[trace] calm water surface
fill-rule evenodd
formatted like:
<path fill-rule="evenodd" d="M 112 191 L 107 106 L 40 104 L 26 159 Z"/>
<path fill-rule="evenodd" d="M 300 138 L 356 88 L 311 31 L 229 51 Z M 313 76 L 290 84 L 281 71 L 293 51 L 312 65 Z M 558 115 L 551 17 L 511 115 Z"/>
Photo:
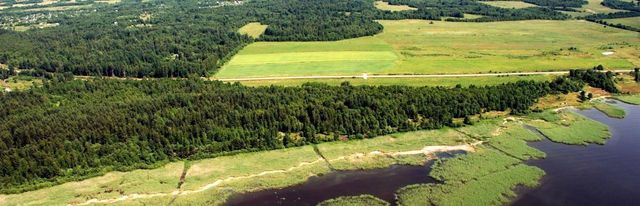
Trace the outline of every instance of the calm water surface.
<path fill-rule="evenodd" d="M 513 203 L 513 205 L 520 206 L 561 205 L 566 206 L 574 205 L 578 206 L 640 205 L 640 107 L 617 102 L 616 105 L 626 109 L 627 116 L 623 119 L 610 118 L 596 110 L 579 111 L 579 113 L 608 125 L 613 137 L 604 145 L 575 146 L 553 143 L 548 140 L 530 143 L 530 145 L 543 151 L 547 154 L 547 159 L 530 161 L 529 164 L 542 168 L 546 173 L 539 187 L 526 191 L 521 192 L 520 198 Z"/>
<path fill-rule="evenodd" d="M 365 194 L 369 194 L 392 203 L 395 203 L 394 193 L 399 189 L 408 185 L 422 183 L 434 183 L 437 181 L 427 175 L 433 162 L 431 161 L 423 166 L 394 165 L 388 168 L 368 170 L 346 171 L 336 171 L 323 176 L 310 178 L 309 180 L 302 184 L 280 189 L 274 189 L 236 195 L 227 202 L 227 205 L 234 206 L 238 205 L 257 206 L 272 206 L 276 205 L 285 206 L 313 206 L 325 200 L 342 196 L 351 196 Z M 465 152 L 442 153 L 437 154 L 438 158 L 447 158 Z"/>

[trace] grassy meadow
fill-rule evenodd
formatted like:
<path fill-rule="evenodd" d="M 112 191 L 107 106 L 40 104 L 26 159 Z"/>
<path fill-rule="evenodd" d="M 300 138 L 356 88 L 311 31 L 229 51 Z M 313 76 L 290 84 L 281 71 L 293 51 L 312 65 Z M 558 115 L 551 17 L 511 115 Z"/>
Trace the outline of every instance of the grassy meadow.
<path fill-rule="evenodd" d="M 412 10 L 416 10 L 418 9 L 405 5 L 391 5 L 387 2 L 381 1 L 376 1 L 375 0 L 374 5 L 377 9 L 389 11 L 403 11 Z"/>
<path fill-rule="evenodd" d="M 268 25 L 262 25 L 261 23 L 257 22 L 252 22 L 242 27 L 238 30 L 239 33 L 247 35 L 253 38 L 257 38 L 261 36 L 265 31 L 267 29 Z"/>
<path fill-rule="evenodd" d="M 248 45 L 235 56 L 216 74 L 215 78 L 232 78 L 329 75 L 394 74 L 421 74 L 511 72 L 563 70 L 574 68 L 590 68 L 599 64 L 612 69 L 629 69 L 640 65 L 640 61 L 637 57 L 640 53 L 640 40 L 634 32 L 608 27 L 584 21 L 522 21 L 479 23 L 451 22 L 434 22 L 419 20 L 410 20 L 388 21 L 380 21 L 385 30 L 379 35 L 338 41 L 324 42 L 258 42 Z M 607 51 L 615 51 L 613 55 L 606 56 L 601 53 Z"/>
<path fill-rule="evenodd" d="M 626 103 L 637 105 L 640 105 L 640 95 L 631 95 L 627 96 L 620 96 L 614 97 L 617 99 Z"/>
<path fill-rule="evenodd" d="M 389 203 L 385 201 L 370 195 L 361 195 L 359 196 L 353 196 L 341 197 L 324 201 L 318 204 L 317 206 L 387 206 L 391 205 Z"/>
<path fill-rule="evenodd" d="M 609 19 L 605 20 L 606 22 L 616 24 L 620 24 L 633 27 L 636 28 L 640 28 L 640 17 L 628 17 L 630 18 L 625 18 Z"/>
<path fill-rule="evenodd" d="M 421 87 L 422 86 L 438 86 L 453 87 L 457 85 L 467 86 L 472 85 L 480 86 L 489 85 L 498 85 L 498 84 L 514 82 L 522 80 L 527 81 L 547 81 L 552 80 L 557 76 L 549 75 L 531 75 L 527 76 L 511 76 L 489 77 L 461 77 L 439 78 L 371 78 L 367 79 L 359 78 L 331 79 L 317 79 L 311 80 L 305 79 L 283 80 L 262 80 L 240 81 L 243 85 L 252 86 L 267 86 L 271 85 L 290 86 L 297 86 L 311 81 L 331 85 L 339 85 L 344 82 L 348 82 L 353 85 L 378 85 L 382 86 L 401 85 Z"/>
<path fill-rule="evenodd" d="M 537 128 L 538 130 L 552 141 L 560 143 L 568 144 L 585 145 L 593 143 L 600 144 L 604 144 L 611 135 L 607 126 L 599 122 L 587 118 L 576 113 L 561 110 L 557 112 L 549 111 L 541 113 L 535 113 L 530 115 L 531 120 L 527 123 Z"/>
<path fill-rule="evenodd" d="M 625 110 L 624 109 L 617 106 L 605 103 L 595 103 L 594 106 L 596 109 L 602 112 L 608 116 L 614 118 L 624 118 L 626 114 Z"/>
<path fill-rule="evenodd" d="M 528 3 L 521 1 L 481 1 L 481 3 L 497 7 L 504 8 L 513 8 L 517 9 L 522 8 L 536 7 L 536 5 Z"/>

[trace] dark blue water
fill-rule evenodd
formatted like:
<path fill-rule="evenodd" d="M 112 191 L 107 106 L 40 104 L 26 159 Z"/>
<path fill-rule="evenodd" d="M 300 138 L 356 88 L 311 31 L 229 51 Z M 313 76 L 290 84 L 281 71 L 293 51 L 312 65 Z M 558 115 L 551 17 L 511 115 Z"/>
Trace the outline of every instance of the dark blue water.
<path fill-rule="evenodd" d="M 279 189 L 273 189 L 254 192 L 243 194 L 238 194 L 232 197 L 226 204 L 232 206 L 240 205 L 245 206 L 314 206 L 325 200 L 343 196 L 352 196 L 366 194 L 372 195 L 389 202 L 395 205 L 395 198 L 394 193 L 399 189 L 408 185 L 423 183 L 436 183 L 436 180 L 428 176 L 433 162 L 431 160 L 423 166 L 395 165 L 388 168 L 367 170 L 345 171 L 336 171 L 320 177 L 313 177 L 302 184 Z M 463 151 L 459 151 L 448 153 L 438 153 L 437 158 L 448 158 L 465 152 Z"/>
<path fill-rule="evenodd" d="M 521 193 L 519 198 L 512 205 L 523 206 L 559 205 L 568 206 L 574 205 L 578 206 L 640 205 L 640 107 L 617 102 L 616 105 L 626 109 L 627 116 L 623 119 L 610 118 L 596 110 L 578 111 L 583 115 L 608 125 L 613 137 L 604 145 L 574 146 L 554 143 L 547 140 L 528 144 L 543 151 L 548 155 L 546 159 L 529 161 L 529 164 L 543 169 L 546 173 L 539 187 Z"/>

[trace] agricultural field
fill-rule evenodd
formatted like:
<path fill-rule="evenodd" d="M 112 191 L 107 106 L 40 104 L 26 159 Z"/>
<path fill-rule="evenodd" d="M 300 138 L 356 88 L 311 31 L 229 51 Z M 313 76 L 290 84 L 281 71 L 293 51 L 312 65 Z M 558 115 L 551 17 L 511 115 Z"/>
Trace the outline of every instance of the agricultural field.
<path fill-rule="evenodd" d="M 232 58 L 214 77 L 223 79 L 228 78 L 333 75 L 391 74 L 437 74 L 541 71 L 564 70 L 574 68 L 589 68 L 599 64 L 611 69 L 630 69 L 640 64 L 636 56 L 640 53 L 640 40 L 635 32 L 607 27 L 584 21 L 525 21 L 478 23 L 448 22 L 434 22 L 419 20 L 401 20 L 397 21 L 379 21 L 384 27 L 384 31 L 376 36 L 329 42 L 257 42 L 249 45 Z M 614 52 L 602 54 L 607 51 Z"/>
<path fill-rule="evenodd" d="M 482 3 L 493 6 L 503 8 L 517 8 L 515 9 L 523 8 L 536 7 L 536 5 L 528 3 L 521 1 L 482 1 Z"/>
<path fill-rule="evenodd" d="M 244 26 L 239 29 L 238 32 L 242 34 L 245 34 L 251 37 L 256 38 L 260 37 L 265 31 L 267 29 L 268 25 L 263 25 L 258 22 L 251 22 Z"/>
<path fill-rule="evenodd" d="M 412 10 L 416 10 L 418 9 L 409 6 L 403 5 L 391 5 L 387 2 L 381 1 L 375 1 L 374 3 L 375 7 L 381 10 L 392 11 L 405 11 Z"/>

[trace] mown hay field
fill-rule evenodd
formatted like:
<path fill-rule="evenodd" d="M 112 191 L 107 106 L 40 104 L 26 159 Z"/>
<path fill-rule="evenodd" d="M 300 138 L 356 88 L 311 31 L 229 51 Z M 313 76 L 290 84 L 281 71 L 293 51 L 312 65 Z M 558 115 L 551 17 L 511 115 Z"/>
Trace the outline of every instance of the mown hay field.
<path fill-rule="evenodd" d="M 528 3 L 521 1 L 481 1 L 481 3 L 482 3 L 493 6 L 503 8 L 514 8 L 518 9 L 521 8 L 536 7 L 536 5 Z"/>
<path fill-rule="evenodd" d="M 385 30 L 378 35 L 339 41 L 321 42 L 258 42 L 248 45 L 228 62 L 215 77 L 226 78 L 333 75 L 398 74 L 483 73 L 564 70 L 575 68 L 590 68 L 599 64 L 611 69 L 630 69 L 640 64 L 636 57 L 640 54 L 640 40 L 634 32 L 608 27 L 589 22 L 576 20 L 566 21 L 522 21 L 479 23 L 451 22 L 415 20 L 380 21 Z M 606 56 L 602 52 L 614 52 Z"/>

